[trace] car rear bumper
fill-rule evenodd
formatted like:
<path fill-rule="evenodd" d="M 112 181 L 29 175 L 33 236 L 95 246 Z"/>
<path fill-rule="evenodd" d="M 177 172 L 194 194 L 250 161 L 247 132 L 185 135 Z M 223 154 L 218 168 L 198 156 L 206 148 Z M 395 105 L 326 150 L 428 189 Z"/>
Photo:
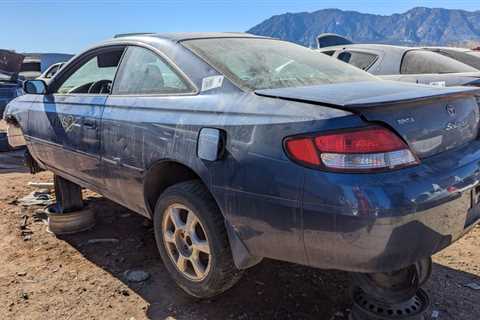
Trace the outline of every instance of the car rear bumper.
<path fill-rule="evenodd" d="M 315 267 L 338 269 L 357 272 L 386 272 L 402 268 L 441 250 L 460 238 L 475 225 L 480 217 L 480 208 L 473 199 L 478 199 L 480 175 L 480 144 L 475 142 L 463 148 L 446 152 L 422 162 L 419 166 L 383 174 L 350 175 L 330 174 L 309 171 L 305 180 L 303 210 L 304 238 L 308 264 Z"/>

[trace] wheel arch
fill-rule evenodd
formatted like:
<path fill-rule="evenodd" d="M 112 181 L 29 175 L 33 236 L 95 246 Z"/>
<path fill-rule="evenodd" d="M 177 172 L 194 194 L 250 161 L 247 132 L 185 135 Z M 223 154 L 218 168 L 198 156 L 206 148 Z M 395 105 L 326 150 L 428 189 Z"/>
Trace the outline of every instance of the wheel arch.
<path fill-rule="evenodd" d="M 249 251 L 239 236 L 237 232 L 227 219 L 222 209 L 214 195 L 200 174 L 190 167 L 177 161 L 169 159 L 165 159 L 156 162 L 146 171 L 143 186 L 144 199 L 148 214 L 153 218 L 156 203 L 161 194 L 169 187 L 175 184 L 196 179 L 202 182 L 210 193 L 225 219 L 225 225 L 235 264 L 240 269 L 247 269 L 259 263 L 263 258 L 251 255 Z"/>
<path fill-rule="evenodd" d="M 164 159 L 153 163 L 145 173 L 143 181 L 143 192 L 145 204 L 148 213 L 152 218 L 154 212 L 156 203 L 159 197 L 168 187 L 181 182 L 197 179 L 201 181 L 209 189 L 207 184 L 197 172 L 190 167 L 178 161 L 169 159 Z"/>

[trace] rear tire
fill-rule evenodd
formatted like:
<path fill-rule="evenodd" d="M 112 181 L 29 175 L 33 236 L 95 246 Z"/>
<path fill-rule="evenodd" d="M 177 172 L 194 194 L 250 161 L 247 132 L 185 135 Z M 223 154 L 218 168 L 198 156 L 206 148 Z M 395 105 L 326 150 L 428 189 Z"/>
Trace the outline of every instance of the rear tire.
<path fill-rule="evenodd" d="M 154 216 L 154 226 L 156 242 L 161 256 L 167 270 L 178 285 L 188 294 L 197 298 L 208 298 L 222 293 L 233 286 L 241 277 L 242 272 L 235 267 L 224 223 L 224 219 L 212 196 L 203 184 L 197 180 L 193 180 L 174 185 L 165 190 L 157 201 Z"/>

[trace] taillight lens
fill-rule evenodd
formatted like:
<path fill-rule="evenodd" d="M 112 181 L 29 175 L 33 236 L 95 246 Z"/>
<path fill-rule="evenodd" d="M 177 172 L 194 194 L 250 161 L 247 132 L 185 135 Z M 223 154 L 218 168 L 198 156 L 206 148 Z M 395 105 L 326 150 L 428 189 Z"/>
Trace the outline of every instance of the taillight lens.
<path fill-rule="evenodd" d="M 346 131 L 323 134 L 313 136 L 293 137 L 285 139 L 285 148 L 288 155 L 294 160 L 304 165 L 321 168 L 333 171 L 356 171 L 363 172 L 394 169 L 418 164 L 419 161 L 404 142 L 395 134 L 385 128 L 376 126 Z"/>

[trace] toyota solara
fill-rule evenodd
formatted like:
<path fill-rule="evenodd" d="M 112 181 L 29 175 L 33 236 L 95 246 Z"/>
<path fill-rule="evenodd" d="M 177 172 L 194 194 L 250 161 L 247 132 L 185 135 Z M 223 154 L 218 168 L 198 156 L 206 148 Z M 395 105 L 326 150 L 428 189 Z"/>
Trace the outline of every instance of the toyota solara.
<path fill-rule="evenodd" d="M 444 88 L 385 81 L 330 57 L 288 42 L 238 33 L 124 34 L 87 50 L 70 61 L 49 81 L 33 80 L 25 83 L 26 94 L 7 105 L 6 120 L 21 131 L 26 142 L 32 168 L 52 170 L 65 188 L 82 187 L 93 190 L 153 220 L 158 249 L 168 271 L 184 291 L 196 297 L 209 297 L 227 290 L 240 278 L 241 272 L 267 257 L 320 268 L 336 269 L 365 274 L 388 273 L 414 265 L 456 241 L 475 225 L 480 216 L 479 203 L 480 154 L 478 89 L 459 87 Z"/>

